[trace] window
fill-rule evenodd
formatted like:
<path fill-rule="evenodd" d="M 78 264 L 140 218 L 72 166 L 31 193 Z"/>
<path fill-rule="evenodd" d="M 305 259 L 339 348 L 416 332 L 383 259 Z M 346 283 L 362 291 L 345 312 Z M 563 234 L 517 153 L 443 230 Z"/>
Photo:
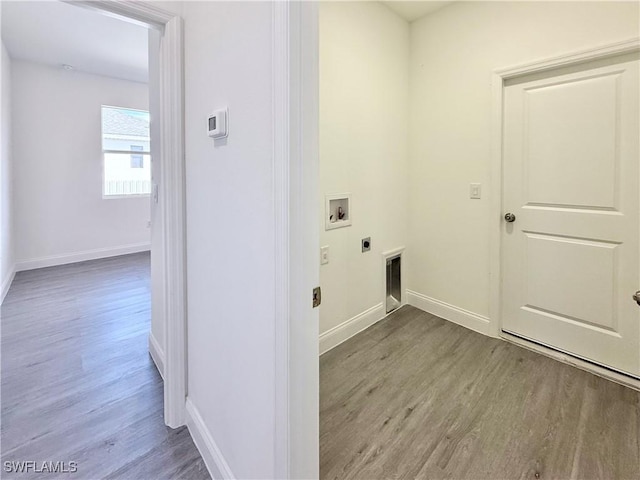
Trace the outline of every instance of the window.
<path fill-rule="evenodd" d="M 144 168 L 143 166 L 144 160 L 143 162 L 144 155 L 140 154 L 131 154 L 131 168 Z M 144 147 L 139 145 L 131 145 L 130 149 L 133 151 L 143 152 L 144 151 Z"/>
<path fill-rule="evenodd" d="M 136 195 L 149 195 L 151 191 L 151 167 L 149 123 L 149 113 L 146 111 L 107 106 L 102 106 L 102 139 L 103 161 L 103 196 L 111 198 Z"/>

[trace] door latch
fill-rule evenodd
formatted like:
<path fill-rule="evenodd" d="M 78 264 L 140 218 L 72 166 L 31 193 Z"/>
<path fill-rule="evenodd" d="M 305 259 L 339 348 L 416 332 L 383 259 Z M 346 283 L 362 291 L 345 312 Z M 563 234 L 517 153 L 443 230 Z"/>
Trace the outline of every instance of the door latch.
<path fill-rule="evenodd" d="M 318 307 L 321 303 L 321 287 L 318 286 L 313 289 L 313 308 L 314 308 Z"/>

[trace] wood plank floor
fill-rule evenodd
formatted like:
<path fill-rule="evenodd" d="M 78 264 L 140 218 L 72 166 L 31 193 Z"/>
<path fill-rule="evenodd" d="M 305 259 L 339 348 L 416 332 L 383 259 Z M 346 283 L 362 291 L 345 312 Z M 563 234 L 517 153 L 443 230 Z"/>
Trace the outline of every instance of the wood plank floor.
<path fill-rule="evenodd" d="M 486 337 L 408 306 L 322 356 L 320 363 L 320 475 L 322 479 L 606 479 L 611 480 L 640 479 L 640 393 L 506 342 Z"/>
<path fill-rule="evenodd" d="M 209 479 L 207 470 L 186 428 L 172 430 L 163 424 L 163 389 L 162 380 L 148 354 L 148 336 L 150 324 L 149 253 L 143 253 L 18 273 L 1 308 L 1 424 L 2 478 L 153 479 Z M 78 471 L 73 474 L 13 474 L 6 471 L 5 461 L 45 461 L 76 462 Z"/>

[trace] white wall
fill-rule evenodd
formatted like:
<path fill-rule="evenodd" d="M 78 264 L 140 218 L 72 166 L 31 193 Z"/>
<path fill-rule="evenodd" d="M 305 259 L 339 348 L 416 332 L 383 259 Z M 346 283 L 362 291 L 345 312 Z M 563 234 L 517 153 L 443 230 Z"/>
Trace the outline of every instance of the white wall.
<path fill-rule="evenodd" d="M 379 2 L 325 2 L 320 4 L 320 179 L 319 198 L 321 245 L 329 245 L 329 263 L 321 266 L 321 285 L 323 289 L 323 301 L 320 311 L 320 332 L 324 333 L 373 307 L 380 306 L 369 314 L 369 320 L 378 320 L 385 315 L 383 305 L 383 287 L 385 280 L 381 252 L 405 245 L 407 228 L 409 57 L 409 24 Z M 327 231 L 324 224 L 325 194 L 351 192 L 352 226 Z M 361 253 L 361 238 L 371 237 L 371 252 Z M 333 338 L 320 348 L 332 347 L 336 340 L 343 340 L 344 335 L 334 331 Z"/>
<path fill-rule="evenodd" d="M 0 84 L 1 93 L 0 106 L 0 239 L 0 304 L 9 289 L 13 277 L 15 265 L 14 250 L 14 234 L 12 213 L 13 193 L 12 171 L 11 122 L 11 60 L 3 43 L 1 49 Z"/>
<path fill-rule="evenodd" d="M 101 104 L 148 110 L 148 89 L 146 84 L 132 82 L 55 68 L 23 61 L 14 61 L 12 70 L 13 92 L 13 135 L 16 255 L 19 270 L 143 249 L 149 243 L 149 197 L 103 200 L 102 195 Z"/>
<path fill-rule="evenodd" d="M 267 2 L 184 2 L 183 7 L 185 30 L 185 106 L 188 296 L 188 395 L 191 406 L 201 417 L 201 425 L 216 445 L 236 478 L 274 478 L 275 396 L 274 229 L 271 114 L 272 110 L 272 5 Z M 229 106 L 229 139 L 216 142 L 206 134 L 207 116 L 215 109 Z"/>
<path fill-rule="evenodd" d="M 444 8 L 411 25 L 410 201 L 409 246 L 411 257 L 408 272 L 408 288 L 428 297 L 485 317 L 489 316 L 489 252 L 490 212 L 491 72 L 497 69 L 630 38 L 639 34 L 638 3 L 630 2 L 461 2 Z M 469 200 L 469 185 L 472 181 L 482 183 L 483 199 Z"/>

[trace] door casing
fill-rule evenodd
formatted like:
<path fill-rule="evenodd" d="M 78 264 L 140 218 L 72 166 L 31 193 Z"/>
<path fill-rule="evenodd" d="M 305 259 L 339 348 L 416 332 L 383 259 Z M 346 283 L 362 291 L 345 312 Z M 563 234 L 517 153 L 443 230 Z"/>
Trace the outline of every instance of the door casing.
<path fill-rule="evenodd" d="M 163 226 L 161 234 L 164 263 L 161 292 L 154 291 L 151 295 L 160 296 L 164 331 L 164 418 L 166 425 L 176 428 L 185 424 L 186 418 L 185 405 L 187 390 L 186 337 L 186 253 L 185 190 L 183 80 L 183 49 L 182 18 L 145 2 L 132 2 L 120 0 L 62 0 L 67 3 L 97 11 L 103 14 L 160 31 L 162 36 L 159 52 L 160 60 L 160 79 L 159 83 L 161 148 L 160 169 L 164 180 L 158 199 L 158 206 Z"/>
<path fill-rule="evenodd" d="M 490 211 L 491 215 L 490 240 L 490 302 L 489 309 L 491 321 L 490 331 L 492 336 L 503 339 L 557 359 L 640 391 L 640 380 L 594 364 L 550 348 L 523 340 L 502 331 L 502 279 L 501 275 L 502 257 L 502 247 L 501 243 L 504 211 L 503 198 L 503 138 L 504 112 L 503 97 L 506 80 L 592 61 L 640 51 L 640 36 L 631 39 L 547 59 L 496 70 L 492 74 L 492 133 L 491 146 L 492 150 Z"/>

